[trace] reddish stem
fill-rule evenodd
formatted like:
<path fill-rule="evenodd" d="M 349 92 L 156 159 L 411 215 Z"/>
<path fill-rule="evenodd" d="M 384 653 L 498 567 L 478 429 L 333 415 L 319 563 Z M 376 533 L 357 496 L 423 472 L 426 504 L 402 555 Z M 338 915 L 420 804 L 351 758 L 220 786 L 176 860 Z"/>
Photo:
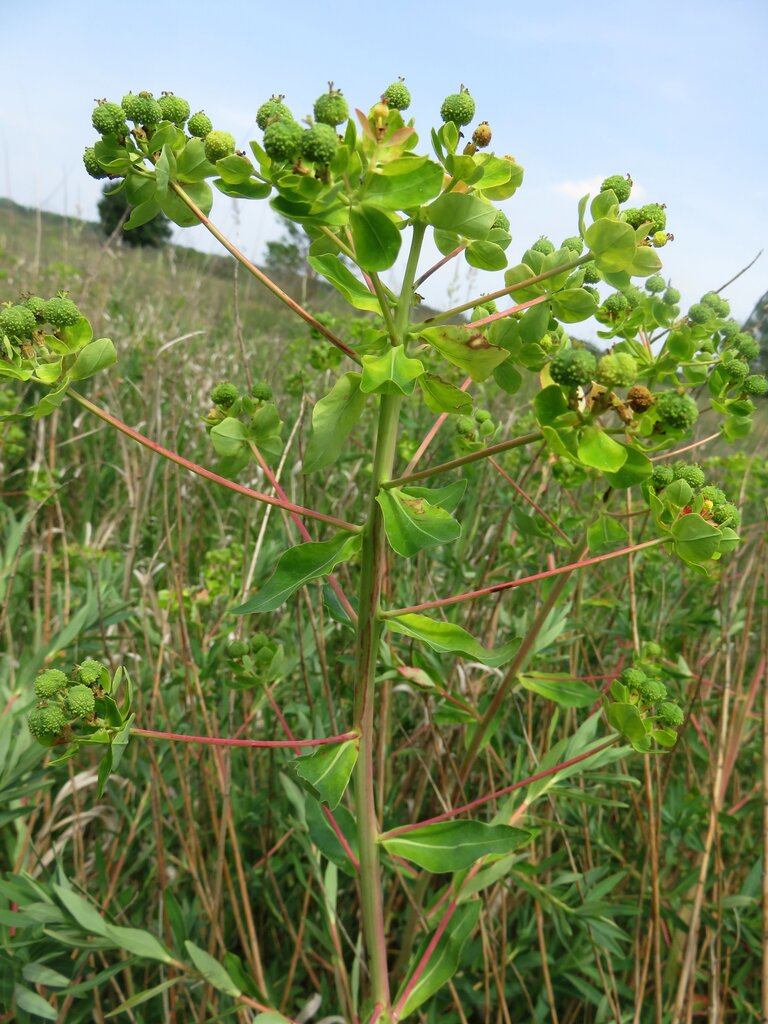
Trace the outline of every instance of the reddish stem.
<path fill-rule="evenodd" d="M 135 430 L 116 417 L 97 406 L 71 388 L 68 394 L 84 407 L 126 435 L 150 450 L 200 476 L 229 489 L 266 504 L 282 508 L 297 515 L 315 519 L 353 533 L 360 532 L 360 528 L 331 516 L 264 494 L 225 478 L 199 465 L 168 449 Z"/>
<path fill-rule="evenodd" d="M 512 581 L 508 581 L 477 590 L 408 607 L 392 609 L 381 613 L 381 617 L 386 619 L 471 600 L 486 595 L 503 591 L 579 569 L 611 559 L 665 543 L 667 538 L 658 538 L 601 555 L 582 560 Z"/>
<path fill-rule="evenodd" d="M 430 429 L 406 468 L 404 476 L 410 475 L 426 450 L 447 418 L 449 414 L 444 413 L 439 415 L 436 421 Z M 468 389 L 471 383 L 471 377 L 467 377 L 461 385 L 460 390 L 464 392 Z"/>
<path fill-rule="evenodd" d="M 615 743 L 618 737 L 612 737 L 600 746 L 537 773 L 527 778 L 474 800 L 466 804 L 428 819 L 395 828 L 382 834 L 382 839 L 387 839 L 433 824 L 443 821 L 472 810 L 477 807 L 550 776 L 587 759 L 602 751 Z"/>
<path fill-rule="evenodd" d="M 293 739 L 281 741 L 238 739 L 223 737 L 197 736 L 164 732 L 139 728 L 131 728 L 132 734 L 158 739 L 221 746 L 267 748 L 291 748 L 296 750 L 300 748 L 321 746 L 341 743 L 358 738 L 357 732 L 353 731 L 330 737 L 300 740 Z"/>
<path fill-rule="evenodd" d="M 504 478 L 513 488 L 550 526 L 571 546 L 571 541 L 563 531 L 554 521 L 523 489 L 493 458 L 489 458 L 490 463 Z"/>
<path fill-rule="evenodd" d="M 420 276 L 414 283 L 414 287 L 417 288 L 432 275 L 457 256 L 467 247 L 465 242 L 454 249 L 452 252 L 445 256 Z"/>
<path fill-rule="evenodd" d="M 649 458 L 651 462 L 658 461 L 664 459 L 670 458 L 712 441 L 720 436 L 719 432 L 692 443 L 684 447 L 657 455 Z"/>
<path fill-rule="evenodd" d="M 549 292 L 535 298 L 513 306 L 505 310 L 497 312 L 472 322 L 466 325 L 471 328 L 483 326 L 527 309 L 539 304 L 549 299 L 550 295 Z"/>

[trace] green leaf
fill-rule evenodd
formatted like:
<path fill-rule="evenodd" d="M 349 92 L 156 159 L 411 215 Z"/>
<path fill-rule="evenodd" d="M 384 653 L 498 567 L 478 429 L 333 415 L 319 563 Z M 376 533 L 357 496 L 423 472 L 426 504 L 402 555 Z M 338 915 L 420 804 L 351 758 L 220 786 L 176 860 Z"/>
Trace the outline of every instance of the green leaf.
<path fill-rule="evenodd" d="M 608 703 L 606 707 L 606 716 L 610 724 L 640 752 L 645 752 L 651 748 L 650 739 L 647 734 L 646 726 L 637 707 L 631 704 L 619 703 Z"/>
<path fill-rule="evenodd" d="M 524 688 L 558 704 L 564 707 L 573 708 L 582 708 L 592 706 L 600 695 L 586 682 L 572 679 L 566 675 L 554 674 L 544 677 L 534 673 L 530 673 L 519 676 L 519 681 Z"/>
<path fill-rule="evenodd" d="M 530 832 L 505 825 L 493 825 L 477 821 L 457 820 L 428 825 L 388 838 L 384 837 L 379 841 L 389 853 L 402 857 L 433 873 L 450 873 L 468 868 L 479 859 L 488 855 L 503 856 L 530 842 Z"/>
<path fill-rule="evenodd" d="M 461 535 L 461 526 L 447 511 L 423 498 L 413 498 L 397 487 L 380 491 L 376 498 L 382 510 L 386 534 L 392 548 L 403 557 L 411 557 L 420 551 L 433 546 L 452 542 Z"/>
<path fill-rule="evenodd" d="M 210 436 L 214 449 L 218 455 L 227 458 L 238 455 L 246 446 L 248 434 L 247 428 L 241 421 L 234 417 L 227 417 L 210 430 Z"/>
<path fill-rule="evenodd" d="M 207 982 L 217 990 L 236 998 L 241 995 L 241 991 L 234 983 L 224 967 L 204 950 L 189 940 L 184 945 L 194 966 Z"/>
<path fill-rule="evenodd" d="M 502 247 L 492 241 L 472 241 L 467 246 L 464 253 L 466 261 L 472 266 L 482 270 L 495 271 L 506 269 L 507 264 L 507 257 Z"/>
<path fill-rule="evenodd" d="M 593 296 L 581 288 L 566 288 L 554 294 L 551 299 L 554 315 L 562 322 L 569 323 L 582 321 L 592 316 L 597 308 L 597 302 Z"/>
<path fill-rule="evenodd" d="M 130 927 L 120 927 L 106 923 L 105 930 L 105 937 L 111 940 L 115 945 L 138 957 L 170 964 L 173 959 L 169 953 L 154 935 L 144 930 Z"/>
<path fill-rule="evenodd" d="M 473 406 L 473 399 L 454 385 L 431 373 L 426 373 L 418 380 L 423 393 L 425 403 L 432 413 L 440 414 L 445 413 L 457 415 L 471 413 Z"/>
<path fill-rule="evenodd" d="M 208 177 L 213 177 L 217 169 L 205 158 L 203 139 L 193 138 L 186 143 L 185 148 L 177 155 L 176 170 L 176 180 L 181 184 L 198 182 Z"/>
<path fill-rule="evenodd" d="M 34 984 L 39 984 L 53 988 L 61 988 L 66 987 L 71 983 L 71 979 L 64 975 L 42 964 L 36 963 L 28 963 L 24 965 L 22 972 L 24 979 Z"/>
<path fill-rule="evenodd" d="M 419 337 L 438 350 L 449 362 L 465 371 L 476 382 L 480 382 L 488 378 L 497 366 L 507 359 L 509 354 L 506 350 L 490 344 L 482 332 L 456 325 L 427 328 L 420 332 Z"/>
<path fill-rule="evenodd" d="M 114 1017 L 136 1006 L 143 1004 L 173 986 L 177 984 L 182 980 L 181 976 L 176 976 L 160 983 L 150 988 L 139 992 L 121 1003 L 115 1008 L 105 1015 L 105 1020 Z"/>
<path fill-rule="evenodd" d="M 689 513 L 681 516 L 672 524 L 671 532 L 675 542 L 674 546 L 676 552 L 686 563 L 701 564 L 709 561 L 719 548 L 721 536 L 720 530 L 697 513 Z"/>
<path fill-rule="evenodd" d="M 237 183 L 229 183 L 222 179 L 218 178 L 213 180 L 214 186 L 222 193 L 232 198 L 255 199 L 262 199 L 267 197 L 271 191 L 271 187 L 269 184 L 253 179 Z"/>
<path fill-rule="evenodd" d="M 63 328 L 61 332 L 61 339 L 65 347 L 66 353 L 73 353 L 85 347 L 93 339 L 93 331 L 90 322 L 84 317 L 80 317 L 78 321 L 74 324 Z"/>
<path fill-rule="evenodd" d="M 520 641 L 517 637 L 497 648 L 486 648 L 460 625 L 433 619 L 415 612 L 385 619 L 386 626 L 393 632 L 402 634 L 424 642 L 433 650 L 440 654 L 458 654 L 491 667 L 497 668 L 509 661 L 518 648 Z"/>
<path fill-rule="evenodd" d="M 588 423 L 582 432 L 578 447 L 578 457 L 583 464 L 604 471 L 615 473 L 622 467 L 627 459 L 627 448 L 615 440 L 598 427 Z"/>
<path fill-rule="evenodd" d="M 312 415 L 312 432 L 305 453 L 303 464 L 303 473 L 310 473 L 332 464 L 338 459 L 347 438 L 361 416 L 365 403 L 365 397 L 360 390 L 361 374 L 354 372 L 349 372 L 336 381 L 330 392 L 316 403 Z"/>
<path fill-rule="evenodd" d="M 157 198 L 161 203 L 167 194 L 169 182 L 175 177 L 176 165 L 175 155 L 169 145 L 165 144 L 157 161 L 155 167 L 156 192 Z"/>
<path fill-rule="evenodd" d="M 635 232 L 629 224 L 605 219 L 601 219 L 590 225 L 585 234 L 585 241 L 594 256 L 599 269 L 608 272 L 627 270 L 634 260 L 636 247 Z"/>
<path fill-rule="evenodd" d="M 451 255 L 461 244 L 461 238 L 457 233 L 450 231 L 444 231 L 436 228 L 433 233 L 433 239 L 437 248 L 443 256 Z"/>
<path fill-rule="evenodd" d="M 382 209 L 399 210 L 407 210 L 427 202 L 439 194 L 442 186 L 444 174 L 443 169 L 436 163 L 409 157 L 405 157 L 386 164 L 370 179 L 365 188 L 365 199 L 370 201 Z"/>
<path fill-rule="evenodd" d="M 410 991 L 399 1015 L 400 1021 L 412 1013 L 452 978 L 460 964 L 462 951 L 478 920 L 482 903 L 477 899 L 460 906 L 456 911 L 432 952 L 426 967 Z M 414 969 L 419 964 L 426 953 L 432 939 L 430 935 L 422 943 L 411 960 L 413 967 L 408 973 L 400 989 L 396 1002 L 400 999 L 406 990 Z"/>
<path fill-rule="evenodd" d="M 652 472 L 652 466 L 648 457 L 643 453 L 628 445 L 626 449 L 627 457 L 625 463 L 617 472 L 604 474 L 611 486 L 618 489 L 624 489 L 641 483 L 648 479 Z"/>
<path fill-rule="evenodd" d="M 290 1024 L 290 1020 L 277 1011 L 267 1011 L 256 1015 L 253 1019 L 253 1024 Z"/>
<path fill-rule="evenodd" d="M 52 1007 L 42 996 L 20 984 L 16 983 L 14 987 L 14 995 L 17 1008 L 47 1020 L 57 1020 L 59 1016 L 59 1012 Z"/>
<path fill-rule="evenodd" d="M 364 394 L 375 393 L 391 395 L 409 395 L 413 393 L 417 379 L 423 375 L 424 367 L 420 360 L 406 356 L 404 345 L 390 346 L 380 355 L 367 354 L 362 357 L 363 372 L 359 390 Z"/>
<path fill-rule="evenodd" d="M 343 743 L 320 747 L 308 756 L 301 757 L 291 762 L 299 777 L 309 783 L 321 801 L 332 810 L 337 806 L 346 789 L 358 756 L 358 748 L 356 740 L 350 740 Z"/>
<path fill-rule="evenodd" d="M 294 546 L 282 555 L 273 574 L 261 590 L 243 604 L 233 609 L 234 614 L 245 614 L 274 610 L 282 604 L 299 588 L 314 579 L 325 576 L 332 572 L 336 565 L 352 557 L 359 549 L 361 540 L 360 535 L 341 532 L 329 540 L 321 542 L 310 542 Z"/>
<path fill-rule="evenodd" d="M 355 246 L 356 261 L 362 269 L 371 272 L 377 272 L 390 268 L 397 258 L 400 249 L 402 238 L 400 231 L 387 214 L 374 206 L 365 204 L 358 208 L 354 208 L 350 211 L 349 222 Z"/>
<path fill-rule="evenodd" d="M 537 393 L 534 399 L 534 408 L 538 422 L 543 425 L 551 425 L 562 415 L 569 411 L 569 406 L 562 389 L 557 385 L 553 384 L 543 389 Z"/>
<path fill-rule="evenodd" d="M 497 214 L 496 209 L 489 203 L 477 196 L 465 193 L 450 192 L 442 195 L 431 204 L 426 210 L 428 221 L 435 228 L 458 233 L 468 238 L 482 240 L 487 238 Z"/>
<path fill-rule="evenodd" d="M 161 210 L 168 218 L 181 227 L 190 227 L 200 223 L 197 217 L 173 190 L 169 190 L 161 202 Z M 205 180 L 184 185 L 184 191 L 200 210 L 206 216 L 212 208 L 213 196 L 210 186 Z"/>
<path fill-rule="evenodd" d="M 160 213 L 162 208 L 159 199 L 156 195 L 152 195 L 152 197 L 133 208 L 129 217 L 124 226 L 124 230 L 127 231 L 140 227 L 152 220 Z"/>
<path fill-rule="evenodd" d="M 509 394 L 516 394 L 521 387 L 523 378 L 521 374 L 513 364 L 511 359 L 508 359 L 495 368 L 493 372 L 493 376 L 496 383 L 502 390 Z"/>
<path fill-rule="evenodd" d="M 248 158 L 237 154 L 230 154 L 216 162 L 215 169 L 218 174 L 225 183 L 235 185 L 248 182 L 252 175 L 254 170 L 252 163 Z M 269 192 L 269 185 L 266 190 Z"/>
<path fill-rule="evenodd" d="M 79 353 L 69 372 L 70 378 L 74 380 L 82 380 L 92 376 L 117 362 L 117 356 L 112 340 L 105 338 L 100 338 L 86 345 Z"/>
<path fill-rule="evenodd" d="M 627 530 L 619 520 L 613 517 L 601 514 L 596 521 L 590 525 L 587 531 L 587 542 L 589 549 L 592 553 L 599 553 L 626 544 L 628 537 Z"/>
<path fill-rule="evenodd" d="M 316 256 L 309 255 L 308 261 L 312 268 L 336 288 L 352 306 L 358 309 L 374 312 L 380 314 L 381 310 L 378 300 L 335 255 L 327 254 Z"/>
<path fill-rule="evenodd" d="M 81 929 L 86 933 L 106 938 L 108 924 L 90 903 L 70 889 L 54 882 L 53 889 L 59 900 Z"/>
<path fill-rule="evenodd" d="M 409 497 L 423 498 L 434 505 L 438 505 L 446 511 L 452 513 L 456 510 L 466 490 L 468 481 L 464 477 L 442 487 L 406 486 L 402 489 Z"/>
<path fill-rule="evenodd" d="M 647 245 L 636 246 L 636 250 L 634 258 L 627 268 L 627 272 L 632 276 L 641 277 L 648 277 L 658 272 L 662 267 L 662 262 L 655 248 Z"/>

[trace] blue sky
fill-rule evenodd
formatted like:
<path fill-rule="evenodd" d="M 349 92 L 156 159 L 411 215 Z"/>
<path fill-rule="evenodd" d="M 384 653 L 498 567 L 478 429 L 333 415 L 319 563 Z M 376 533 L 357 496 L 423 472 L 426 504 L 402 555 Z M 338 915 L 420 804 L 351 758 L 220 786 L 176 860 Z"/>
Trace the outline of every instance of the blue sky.
<path fill-rule="evenodd" d="M 424 143 L 445 95 L 465 82 L 477 101 L 477 118 L 491 121 L 496 152 L 514 154 L 527 172 L 523 188 L 502 206 L 511 220 L 513 258 L 543 233 L 557 241 L 576 232 L 576 201 L 609 174 L 631 172 L 638 200 L 665 202 L 675 241 L 662 251 L 664 270 L 689 303 L 731 278 L 768 243 L 768 211 L 765 65 L 768 48 L 768 4 L 763 0 L 724 2 L 569 3 L 553 0 L 545 6 L 488 0 L 477 4 L 389 2 L 284 3 L 150 4 L 142 0 L 93 6 L 82 3 L 0 1 L 4 42 L 0 81 L 0 195 L 47 210 L 94 218 L 101 184 L 87 177 L 80 162 L 83 148 L 95 140 L 89 117 L 96 97 L 118 100 L 128 90 L 174 91 L 208 113 L 216 127 L 232 131 L 241 147 L 257 136 L 255 109 L 274 92 L 284 92 L 296 116 L 304 115 L 331 78 L 354 105 L 367 109 L 391 80 L 403 74 L 413 95 L 412 114 Z M 238 205 L 217 194 L 213 217 L 257 260 L 280 229 L 265 202 Z M 439 303 L 450 293 L 461 300 L 495 285 L 459 262 L 433 279 L 427 299 Z M 736 316 L 744 319 L 768 286 L 768 253 L 726 292 Z M 179 232 L 184 243 L 212 248 L 203 228 Z"/>

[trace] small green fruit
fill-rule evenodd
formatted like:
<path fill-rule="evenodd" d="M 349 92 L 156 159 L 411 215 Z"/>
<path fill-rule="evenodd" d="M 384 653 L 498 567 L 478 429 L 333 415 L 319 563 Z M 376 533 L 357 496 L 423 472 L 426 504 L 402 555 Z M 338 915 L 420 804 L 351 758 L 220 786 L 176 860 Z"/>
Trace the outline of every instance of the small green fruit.
<path fill-rule="evenodd" d="M 696 491 L 704 485 L 705 477 L 704 471 L 696 464 L 676 463 L 673 468 L 675 479 L 684 481 Z"/>
<path fill-rule="evenodd" d="M 747 394 L 758 395 L 764 395 L 768 390 L 768 381 L 764 375 L 757 374 L 753 374 L 746 377 L 743 383 L 743 389 Z"/>
<path fill-rule="evenodd" d="M 743 331 L 736 339 L 736 347 L 738 352 L 745 360 L 750 361 L 757 358 L 760 352 L 760 343 L 750 335 Z"/>
<path fill-rule="evenodd" d="M 674 481 L 674 472 L 671 466 L 664 465 L 654 466 L 652 473 L 650 482 L 655 491 L 661 491 Z"/>
<path fill-rule="evenodd" d="M 580 256 L 582 254 L 584 247 L 584 242 L 580 236 L 572 236 L 563 240 L 560 247 L 562 249 L 566 249 L 571 252 L 576 256 Z"/>
<path fill-rule="evenodd" d="M 389 107 L 401 111 L 406 109 L 410 106 L 411 100 L 411 95 L 404 83 L 404 79 L 401 76 L 398 80 L 389 85 L 382 95 L 382 99 L 386 101 Z"/>
<path fill-rule="evenodd" d="M 45 321 L 58 329 L 76 324 L 81 318 L 81 314 L 78 308 L 73 301 L 65 297 L 57 296 L 47 301 L 45 305 Z"/>
<path fill-rule="evenodd" d="M 38 296 L 30 295 L 24 302 L 24 306 L 32 312 L 37 322 L 44 322 L 45 300 Z"/>
<path fill-rule="evenodd" d="M 630 195 L 633 182 L 630 178 L 619 175 L 613 175 L 606 178 L 602 183 L 600 187 L 601 192 L 609 190 L 613 191 L 619 203 L 625 203 Z"/>
<path fill-rule="evenodd" d="M 315 120 L 320 123 L 335 127 L 347 121 L 349 117 L 349 110 L 348 105 L 341 92 L 333 89 L 333 85 L 329 82 L 329 91 L 323 94 L 315 101 L 313 109 Z"/>
<path fill-rule="evenodd" d="M 492 132 L 488 121 L 483 121 L 475 129 L 472 136 L 472 143 L 479 149 L 485 148 L 490 145 L 492 138 Z"/>
<path fill-rule="evenodd" d="M 664 702 L 659 707 L 657 711 L 657 717 L 660 723 L 671 728 L 677 728 L 683 725 L 684 719 L 684 714 L 681 708 L 677 704 L 670 702 Z"/>
<path fill-rule="evenodd" d="M 188 102 L 182 98 L 176 96 L 172 93 L 164 93 L 157 102 L 161 111 L 162 119 L 169 121 L 179 127 L 183 127 L 190 115 L 190 106 Z"/>
<path fill-rule="evenodd" d="M 721 364 L 730 381 L 736 383 L 740 383 L 748 377 L 750 368 L 747 362 L 738 358 L 733 358 Z"/>
<path fill-rule="evenodd" d="M 273 95 L 271 98 L 262 104 L 258 109 L 256 117 L 257 125 L 263 130 L 273 123 L 283 120 L 294 120 L 293 115 L 289 108 L 282 102 L 284 95 Z"/>
<path fill-rule="evenodd" d="M 145 128 L 154 128 L 162 119 L 162 112 L 159 104 L 153 97 L 151 93 L 142 91 L 138 94 L 128 93 L 122 100 L 122 107 L 127 118 Z"/>
<path fill-rule="evenodd" d="M 66 705 L 72 717 L 82 719 L 86 718 L 93 714 L 95 709 L 95 697 L 93 692 L 88 686 L 81 684 L 76 684 L 67 691 L 66 700 Z"/>
<path fill-rule="evenodd" d="M 596 380 L 607 387 L 628 387 L 632 385 L 638 376 L 638 368 L 637 363 L 633 356 L 627 353 L 611 353 L 601 357 L 598 364 Z"/>
<path fill-rule="evenodd" d="M 98 661 L 94 659 L 85 659 L 77 668 L 76 672 L 81 682 L 90 686 L 96 684 L 100 679 L 104 666 Z"/>
<path fill-rule="evenodd" d="M 192 137 L 203 138 L 212 131 L 213 127 L 211 120 L 202 110 L 190 116 L 187 123 L 187 129 Z"/>
<path fill-rule="evenodd" d="M 688 395 L 680 394 L 676 391 L 671 390 L 660 393 L 656 397 L 655 404 L 660 421 L 663 425 L 682 430 L 688 429 L 697 421 L 699 413 L 697 405 Z"/>
<path fill-rule="evenodd" d="M 304 158 L 313 163 L 324 166 L 330 163 L 334 156 L 338 147 L 338 137 L 334 128 L 327 124 L 319 123 L 302 132 L 301 141 L 301 153 Z"/>
<path fill-rule="evenodd" d="M 664 303 L 668 305 L 673 306 L 680 302 L 681 294 L 679 290 L 671 287 L 668 287 L 664 293 L 663 298 Z"/>
<path fill-rule="evenodd" d="M 68 679 L 65 673 L 57 669 L 49 669 L 42 672 L 36 679 L 34 685 L 34 691 L 37 697 L 41 699 L 46 699 L 54 697 L 57 693 L 65 689 L 68 684 Z"/>
<path fill-rule="evenodd" d="M 646 279 L 645 286 L 646 290 L 652 294 L 658 294 L 665 291 L 666 287 L 666 284 L 663 278 L 659 275 L 654 275 Z"/>
<path fill-rule="evenodd" d="M 493 229 L 500 229 L 506 232 L 509 232 L 510 226 L 510 222 L 504 211 L 498 210 L 492 226 Z"/>
<path fill-rule="evenodd" d="M 97 159 L 94 147 L 88 147 L 84 150 L 83 157 L 83 163 L 88 174 L 95 179 L 103 179 L 109 176 L 101 167 Z"/>
<path fill-rule="evenodd" d="M 220 382 L 210 391 L 210 400 L 216 405 L 226 409 L 232 406 L 239 396 L 239 391 L 231 382 Z"/>
<path fill-rule="evenodd" d="M 205 138 L 204 145 L 205 157 L 210 163 L 214 164 L 219 160 L 233 154 L 235 150 L 235 139 L 230 133 L 225 131 L 215 130 L 208 133 Z"/>
<path fill-rule="evenodd" d="M 546 236 L 542 236 L 530 247 L 532 251 L 537 252 L 545 256 L 549 255 L 555 251 L 555 246 Z"/>
<path fill-rule="evenodd" d="M 126 117 L 124 109 L 119 104 L 103 101 L 92 111 L 92 125 L 101 135 L 121 135 L 127 133 Z"/>
<path fill-rule="evenodd" d="M 600 282 L 602 278 L 594 261 L 589 261 L 583 265 L 584 277 L 584 283 L 589 284 L 595 284 Z"/>
<path fill-rule="evenodd" d="M 644 672 L 640 669 L 634 667 L 630 667 L 623 670 L 618 679 L 630 689 L 639 690 L 645 683 L 647 678 Z"/>
<path fill-rule="evenodd" d="M 14 305 L 3 308 L 0 314 L 0 332 L 12 337 L 29 337 L 38 325 L 34 313 L 25 305 Z"/>
<path fill-rule="evenodd" d="M 252 397 L 259 402 L 267 402 L 272 398 L 273 390 L 270 385 L 265 382 L 258 382 L 253 385 L 251 389 Z"/>
<path fill-rule="evenodd" d="M 29 715 L 28 724 L 31 733 L 43 746 L 49 746 L 62 735 L 67 726 L 68 721 L 64 712 L 56 702 L 55 704 L 45 704 L 37 707 Z"/>
<path fill-rule="evenodd" d="M 463 84 L 459 93 L 449 95 L 442 103 L 440 111 L 441 118 L 445 122 L 452 122 L 459 127 L 469 124 L 473 119 L 475 112 L 475 102 Z"/>
<path fill-rule="evenodd" d="M 568 387 L 584 386 L 592 380 L 596 369 L 596 361 L 592 353 L 585 349 L 567 349 L 556 354 L 549 365 L 550 376 L 555 383 Z"/>
<path fill-rule="evenodd" d="M 655 704 L 665 699 L 667 695 L 667 690 L 665 685 L 658 679 L 647 679 L 638 689 L 639 694 L 643 703 L 650 705 Z"/>
<path fill-rule="evenodd" d="M 227 653 L 230 658 L 238 659 L 249 653 L 249 644 L 242 640 L 234 640 L 229 643 L 227 647 Z"/>
<path fill-rule="evenodd" d="M 264 132 L 263 142 L 264 150 L 271 159 L 280 162 L 293 162 L 299 154 L 303 132 L 301 126 L 292 120 L 282 119 L 269 124 Z"/>

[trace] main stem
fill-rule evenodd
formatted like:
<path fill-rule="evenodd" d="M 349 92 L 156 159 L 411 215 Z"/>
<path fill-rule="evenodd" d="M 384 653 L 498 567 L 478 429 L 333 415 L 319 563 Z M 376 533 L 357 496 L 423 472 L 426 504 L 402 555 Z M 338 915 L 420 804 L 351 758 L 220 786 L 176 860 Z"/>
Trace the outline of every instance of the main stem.
<path fill-rule="evenodd" d="M 369 968 L 372 1000 L 380 1022 L 389 1020 L 390 1000 L 386 937 L 379 853 L 379 824 L 376 813 L 374 768 L 376 753 L 375 718 L 375 682 L 378 648 L 382 627 L 379 611 L 385 565 L 386 539 L 381 509 L 376 499 L 382 485 L 391 478 L 395 455 L 399 415 L 402 399 L 400 395 L 381 395 L 367 521 L 363 533 L 356 650 L 355 727 L 359 734 L 358 758 L 355 769 L 355 791 L 360 867 L 360 883 L 363 929 Z M 426 226 L 417 222 L 413 227 L 411 247 L 401 292 L 394 316 L 393 343 L 405 345 L 416 269 Z"/>

